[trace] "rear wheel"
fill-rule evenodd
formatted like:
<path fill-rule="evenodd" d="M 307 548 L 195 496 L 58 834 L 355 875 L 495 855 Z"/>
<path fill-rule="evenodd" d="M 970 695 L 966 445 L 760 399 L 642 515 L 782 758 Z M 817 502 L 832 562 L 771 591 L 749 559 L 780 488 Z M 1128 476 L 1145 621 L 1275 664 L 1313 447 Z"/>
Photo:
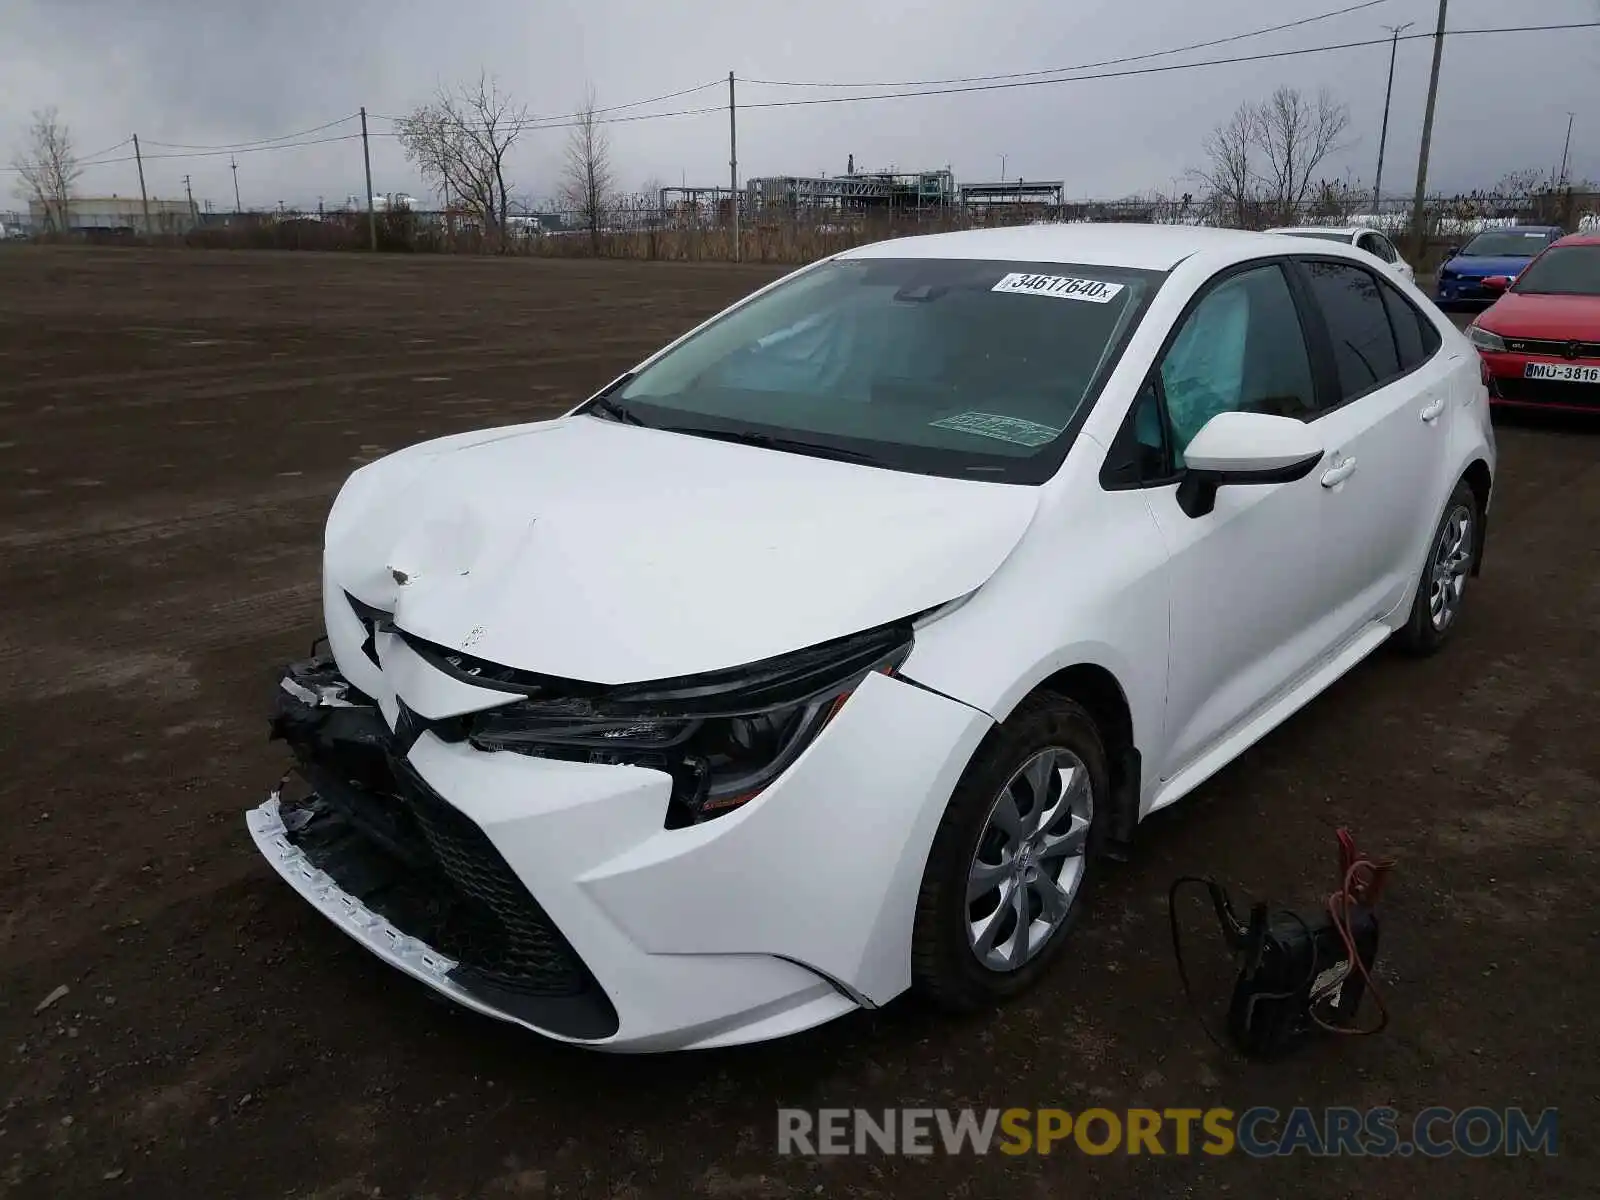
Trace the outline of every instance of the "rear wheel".
<path fill-rule="evenodd" d="M 1075 922 L 1094 871 L 1093 856 L 1110 816 L 1109 772 L 1102 737 L 1086 710 L 1067 699 L 1044 696 L 1029 699 L 985 740 L 954 791 L 934 841 L 919 896 L 912 950 L 913 984 L 918 992 L 938 1005 L 955 1010 L 974 1010 L 1022 993 L 1045 972 Z"/>
<path fill-rule="evenodd" d="M 1464 480 L 1457 484 L 1435 531 L 1407 624 L 1397 632 L 1396 639 L 1401 649 L 1415 655 L 1429 655 L 1440 649 L 1450 637 L 1458 623 L 1464 604 L 1467 582 L 1472 568 L 1481 526 L 1475 494 Z"/>

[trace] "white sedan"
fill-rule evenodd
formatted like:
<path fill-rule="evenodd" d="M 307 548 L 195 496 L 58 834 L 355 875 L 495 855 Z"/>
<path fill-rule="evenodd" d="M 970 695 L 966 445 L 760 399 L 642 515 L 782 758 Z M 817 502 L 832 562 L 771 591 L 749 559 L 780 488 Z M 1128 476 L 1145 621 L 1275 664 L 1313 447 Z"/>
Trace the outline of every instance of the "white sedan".
<path fill-rule="evenodd" d="M 1401 256 L 1391 240 L 1381 232 L 1361 227 L 1339 227 L 1303 226 L 1299 227 L 1280 227 L 1266 231 L 1276 234 L 1333 241 L 1351 245 L 1376 257 L 1387 265 L 1398 276 L 1408 282 L 1414 282 L 1414 269 Z"/>
<path fill-rule="evenodd" d="M 567 1042 L 624 1052 L 718 1046 L 783 1036 L 913 990 L 957 1010 L 1020 994 L 1059 961 L 1103 856 L 1122 853 L 1142 819 L 1187 794 L 1388 640 L 1426 654 L 1453 636 L 1480 556 L 1497 460 L 1477 353 L 1424 296 L 1348 246 L 1175 226 L 1055 225 L 906 238 L 854 249 L 796 271 L 718 315 L 559 418 L 427 441 L 356 470 L 326 521 L 323 575 L 327 652 L 286 670 L 274 718 L 304 777 L 248 813 L 248 829 L 266 860 L 307 902 L 377 956 L 463 1005 Z"/>

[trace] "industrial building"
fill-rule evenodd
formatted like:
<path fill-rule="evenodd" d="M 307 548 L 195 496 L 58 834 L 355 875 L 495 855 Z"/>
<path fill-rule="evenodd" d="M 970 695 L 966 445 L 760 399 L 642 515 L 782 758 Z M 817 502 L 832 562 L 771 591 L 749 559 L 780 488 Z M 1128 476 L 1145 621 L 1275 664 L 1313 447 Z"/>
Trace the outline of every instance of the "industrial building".
<path fill-rule="evenodd" d="M 852 155 L 844 174 L 807 176 L 789 175 L 750 178 L 739 192 L 740 213 L 747 220 L 800 217 L 816 220 L 845 219 L 878 215 L 899 218 L 936 217 L 958 210 L 973 212 L 1028 211 L 1028 215 L 1045 216 L 1059 213 L 1064 202 L 1065 183 L 1061 180 L 1018 180 L 958 184 L 951 168 L 908 172 L 893 170 L 857 171 Z M 669 223 L 727 223 L 732 192 L 721 186 L 662 187 L 658 209 Z"/>
<path fill-rule="evenodd" d="M 747 203 L 753 213 L 777 211 L 785 213 L 823 210 L 844 213 L 900 212 L 946 208 L 956 202 L 957 194 L 953 173 L 949 168 L 911 173 L 890 170 L 856 173 L 852 168 L 843 176 L 785 176 L 752 178 L 747 185 Z"/>
<path fill-rule="evenodd" d="M 113 195 L 106 197 L 73 197 L 67 203 L 64 223 L 59 218 L 59 214 L 52 210 L 47 217 L 45 206 L 35 199 L 29 202 L 30 223 L 34 231 L 59 230 L 63 223 L 68 231 L 147 234 L 174 234 L 189 231 L 198 223 L 193 206 L 186 200 L 166 200 L 152 197 L 146 202 L 137 196 L 129 197 Z"/>

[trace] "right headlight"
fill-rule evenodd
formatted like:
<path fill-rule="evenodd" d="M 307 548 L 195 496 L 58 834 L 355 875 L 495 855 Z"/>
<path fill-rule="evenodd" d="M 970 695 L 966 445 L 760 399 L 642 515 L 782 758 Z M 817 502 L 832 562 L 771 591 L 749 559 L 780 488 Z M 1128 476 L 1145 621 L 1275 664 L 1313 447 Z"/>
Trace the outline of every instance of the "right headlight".
<path fill-rule="evenodd" d="M 436 667 L 466 680 L 524 692 L 529 698 L 469 716 L 463 720 L 464 738 L 479 749 L 612 765 L 633 765 L 664 771 L 674 780 L 666 823 L 671 827 L 695 824 L 727 813 L 755 798 L 800 756 L 870 672 L 892 673 L 909 655 L 914 634 L 909 620 L 729 670 L 637 684 L 603 687 L 496 667 L 401 633 L 417 652 Z"/>
<path fill-rule="evenodd" d="M 1505 352 L 1507 348 L 1503 339 L 1498 335 L 1474 323 L 1467 327 L 1467 335 L 1472 344 L 1481 350 L 1485 350 L 1493 352 Z"/>

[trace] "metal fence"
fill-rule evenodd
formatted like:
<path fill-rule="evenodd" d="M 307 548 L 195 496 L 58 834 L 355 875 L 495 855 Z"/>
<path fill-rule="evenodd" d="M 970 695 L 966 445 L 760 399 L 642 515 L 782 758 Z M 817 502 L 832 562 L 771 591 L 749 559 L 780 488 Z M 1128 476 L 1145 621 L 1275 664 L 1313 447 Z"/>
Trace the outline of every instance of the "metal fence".
<path fill-rule="evenodd" d="M 1229 202 L 1213 197 L 1147 195 L 1105 199 L 900 206 L 890 203 L 818 206 L 763 202 L 757 193 L 738 193 L 738 256 L 743 261 L 799 263 L 870 241 L 914 234 L 1002 225 L 1083 222 L 1165 223 L 1260 229 L 1284 225 L 1366 226 L 1384 231 L 1409 248 L 1418 269 L 1429 269 L 1439 250 L 1485 229 L 1516 224 L 1554 224 L 1570 231 L 1600 228 L 1600 193 L 1560 190 L 1514 196 L 1486 192 L 1429 197 L 1424 204 L 1425 243 L 1419 250 L 1410 237 L 1412 206 L 1405 198 L 1386 198 L 1379 206 L 1349 190 L 1327 190 L 1300 205 L 1253 200 Z M 432 253 L 501 253 L 569 257 L 613 257 L 674 260 L 723 260 L 735 258 L 733 196 L 707 188 L 708 194 L 664 204 L 657 196 L 621 196 L 595 214 L 556 210 L 510 214 L 503 229 L 468 211 L 391 208 L 372 214 L 351 210 L 200 213 L 195 229 L 157 241 L 193 246 L 340 250 L 376 247 L 382 251 Z M 107 231 L 106 236 L 128 241 L 134 230 Z"/>

